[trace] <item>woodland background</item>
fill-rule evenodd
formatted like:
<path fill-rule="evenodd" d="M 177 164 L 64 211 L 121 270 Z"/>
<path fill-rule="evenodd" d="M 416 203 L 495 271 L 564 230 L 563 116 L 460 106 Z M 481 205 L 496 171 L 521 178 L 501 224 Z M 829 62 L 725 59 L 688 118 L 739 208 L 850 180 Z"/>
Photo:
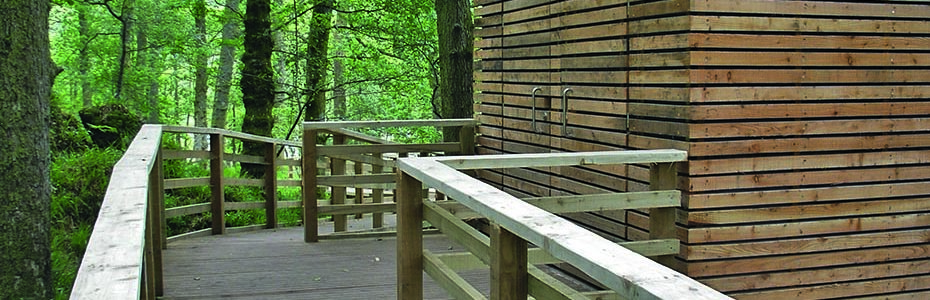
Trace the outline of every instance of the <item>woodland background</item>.
<path fill-rule="evenodd" d="M 300 138 L 299 122 L 303 120 L 367 120 L 471 117 L 472 16 L 468 0 L 169 0 L 56 0 L 51 3 L 48 32 L 52 60 L 58 68 L 51 90 L 51 223 L 52 274 L 55 298 L 67 299 L 113 166 L 142 123 L 149 123 L 222 128 L 295 140 Z M 442 139 L 442 133 L 430 128 L 409 131 L 369 132 L 402 141 L 433 141 Z M 167 197 L 168 206 L 196 203 L 209 194 L 207 190 L 170 193 Z M 209 226 L 209 216 L 171 221 L 168 231 L 181 232 Z M 179 135 L 165 141 L 167 147 L 206 149 L 208 142 Z M 206 168 L 166 165 L 167 177 L 189 176 L 207 172 Z M 228 215 L 228 226 L 259 221 L 260 215 Z M 252 197 L 259 191 L 245 189 L 227 191 L 227 201 Z M 248 153 L 248 146 L 232 144 L 228 151 Z M 283 222 L 299 223 L 297 210 Z M 249 170 L 226 170 L 246 176 Z"/>

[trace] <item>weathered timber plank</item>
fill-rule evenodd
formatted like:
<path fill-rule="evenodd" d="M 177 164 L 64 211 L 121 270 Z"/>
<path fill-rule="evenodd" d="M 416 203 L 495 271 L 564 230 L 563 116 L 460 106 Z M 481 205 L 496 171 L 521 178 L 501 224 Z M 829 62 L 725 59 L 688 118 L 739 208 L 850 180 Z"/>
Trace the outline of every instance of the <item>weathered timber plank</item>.
<path fill-rule="evenodd" d="M 405 127 L 418 126 L 427 126 L 450 127 L 469 125 L 475 124 L 475 121 L 471 119 L 445 119 L 441 120 L 403 120 L 381 121 L 339 121 L 317 122 L 305 122 L 303 125 L 304 129 L 338 129 L 361 128 Z"/>
<path fill-rule="evenodd" d="M 780 239 L 822 235 L 827 234 L 846 234 L 864 231 L 873 231 L 884 230 L 891 231 L 919 227 L 930 223 L 930 213 L 907 213 L 901 214 L 874 216 L 856 216 L 835 219 L 761 224 L 749 224 L 699 228 L 687 228 L 682 242 L 698 244 L 709 242 L 732 242 L 749 240 Z"/>
<path fill-rule="evenodd" d="M 487 155 L 468 157 L 438 157 L 433 159 L 456 169 L 506 168 L 561 166 L 605 164 L 622 164 L 684 161 L 687 157 L 687 152 L 675 150 L 644 150 L 642 151 L 610 151 L 587 153 L 548 153 L 504 155 Z"/>
<path fill-rule="evenodd" d="M 509 195 L 467 176 L 456 175 L 457 171 L 438 162 L 425 159 L 401 159 L 399 165 L 400 169 L 479 212 L 530 242 L 542 247 L 555 257 L 577 266 L 602 283 L 624 296 L 629 296 L 653 299 L 669 298 L 714 299 L 726 299 L 726 296 L 710 289 L 688 278 L 601 238 L 592 233 L 556 216 L 524 203 Z"/>

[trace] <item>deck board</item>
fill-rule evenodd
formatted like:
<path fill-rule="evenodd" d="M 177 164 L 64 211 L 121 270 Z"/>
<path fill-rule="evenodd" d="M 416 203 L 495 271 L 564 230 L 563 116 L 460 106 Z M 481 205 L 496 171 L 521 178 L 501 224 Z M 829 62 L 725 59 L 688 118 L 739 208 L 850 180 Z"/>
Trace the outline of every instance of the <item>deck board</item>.
<path fill-rule="evenodd" d="M 327 240 L 309 244 L 303 242 L 303 227 L 265 230 L 189 239 L 170 242 L 165 253 L 165 299 L 333 299 L 336 295 L 343 299 L 396 299 L 396 247 L 395 238 L 366 238 Z M 423 246 L 436 253 L 465 250 L 441 235 L 425 235 Z M 487 291 L 489 286 L 487 270 L 464 272 L 460 274 L 480 290 Z M 425 275 L 424 299 L 452 299 L 442 290 Z"/>

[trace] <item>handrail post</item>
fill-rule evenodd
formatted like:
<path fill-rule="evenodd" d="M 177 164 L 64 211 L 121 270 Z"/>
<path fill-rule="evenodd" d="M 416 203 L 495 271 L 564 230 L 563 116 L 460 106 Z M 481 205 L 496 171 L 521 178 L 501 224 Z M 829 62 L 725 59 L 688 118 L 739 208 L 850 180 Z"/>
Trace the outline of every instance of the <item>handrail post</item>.
<path fill-rule="evenodd" d="M 476 140 L 475 133 L 475 125 L 467 125 L 461 127 L 460 132 L 461 155 L 474 155 L 475 153 Z"/>
<path fill-rule="evenodd" d="M 384 190 L 377 188 L 372 190 L 372 203 L 383 203 L 384 199 Z M 383 227 L 383 213 L 373 213 L 372 216 L 373 228 L 379 228 Z M 372 174 L 379 174 L 383 173 L 384 166 L 380 165 L 372 164 Z M 383 160 L 382 153 L 373 153 L 372 156 L 379 160 Z"/>
<path fill-rule="evenodd" d="M 497 224 L 492 224 L 490 231 L 490 244 L 491 300 L 519 300 L 527 299 L 528 291 L 527 242 L 504 228 Z"/>
<path fill-rule="evenodd" d="M 225 145 L 223 134 L 210 134 L 210 149 L 211 153 L 210 170 L 211 194 L 212 234 L 225 234 L 225 220 L 224 197 L 223 169 Z"/>
<path fill-rule="evenodd" d="M 164 293 L 163 270 L 163 256 L 162 250 L 167 248 L 166 241 L 164 206 L 164 188 L 163 159 L 161 149 L 159 149 L 156 155 L 151 172 L 149 176 L 149 197 L 148 210 L 151 222 L 146 225 L 151 227 L 151 235 L 146 238 L 151 238 L 152 264 L 147 267 L 152 269 L 155 296 L 162 296 Z"/>
<path fill-rule="evenodd" d="M 423 296 L 423 249 L 422 232 L 423 206 L 422 183 L 418 180 L 398 169 L 397 174 L 396 200 L 397 206 L 397 299 L 421 300 Z"/>
<path fill-rule="evenodd" d="M 677 239 L 676 217 L 677 209 L 674 207 L 666 207 L 664 208 L 654 208 L 650 209 L 649 228 L 649 235 L 650 239 Z M 650 190 L 656 191 L 661 190 L 673 190 L 677 189 L 677 172 L 674 163 L 657 163 L 651 165 L 650 176 Z M 674 255 L 658 256 L 655 261 L 667 266 L 671 266 L 674 261 Z"/>
<path fill-rule="evenodd" d="M 301 171 L 303 183 L 302 188 L 303 199 L 304 236 L 305 243 L 318 242 L 318 227 L 317 218 L 318 214 L 317 183 L 317 147 L 316 142 L 318 134 L 317 130 L 308 129 L 303 132 L 302 143 L 303 154 L 301 158 L 302 160 L 302 169 Z"/>
<path fill-rule="evenodd" d="M 364 188 L 356 186 L 355 191 L 354 204 L 364 204 Z M 363 175 L 364 171 L 364 163 L 359 161 L 354 161 L 353 163 L 354 175 L 356 176 Z M 363 219 L 363 213 L 357 213 L 354 218 L 357 219 Z"/>
<path fill-rule="evenodd" d="M 266 217 L 266 228 L 270 229 L 277 228 L 278 221 L 277 218 L 277 176 L 276 151 L 277 145 L 274 143 L 267 143 L 265 153 L 266 166 L 264 174 L 264 193 Z"/>
<path fill-rule="evenodd" d="M 341 205 L 346 203 L 346 187 L 341 187 L 331 186 L 331 205 Z M 331 175 L 335 176 L 340 175 L 345 175 L 346 171 L 346 160 L 334 158 L 330 158 Z M 335 214 L 332 216 L 334 225 L 334 232 L 343 232 L 347 231 L 347 215 L 337 215 Z M 333 133 L 333 145 L 341 145 L 346 144 L 346 136 L 338 133 Z"/>

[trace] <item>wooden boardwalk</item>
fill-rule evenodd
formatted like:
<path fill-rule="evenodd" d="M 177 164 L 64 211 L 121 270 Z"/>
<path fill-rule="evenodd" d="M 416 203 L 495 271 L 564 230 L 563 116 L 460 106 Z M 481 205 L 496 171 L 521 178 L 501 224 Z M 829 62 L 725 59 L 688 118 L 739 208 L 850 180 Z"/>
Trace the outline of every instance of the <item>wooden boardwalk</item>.
<path fill-rule="evenodd" d="M 396 245 L 394 237 L 379 238 L 375 237 L 325 240 L 318 243 L 303 243 L 303 227 L 296 227 L 203 237 L 169 242 L 165 255 L 165 299 L 396 299 Z M 424 239 L 424 246 L 435 253 L 465 250 L 441 235 L 427 235 Z M 481 270 L 460 273 L 480 290 L 488 290 L 488 271 Z M 424 274 L 425 282 L 424 299 L 452 299 Z"/>

